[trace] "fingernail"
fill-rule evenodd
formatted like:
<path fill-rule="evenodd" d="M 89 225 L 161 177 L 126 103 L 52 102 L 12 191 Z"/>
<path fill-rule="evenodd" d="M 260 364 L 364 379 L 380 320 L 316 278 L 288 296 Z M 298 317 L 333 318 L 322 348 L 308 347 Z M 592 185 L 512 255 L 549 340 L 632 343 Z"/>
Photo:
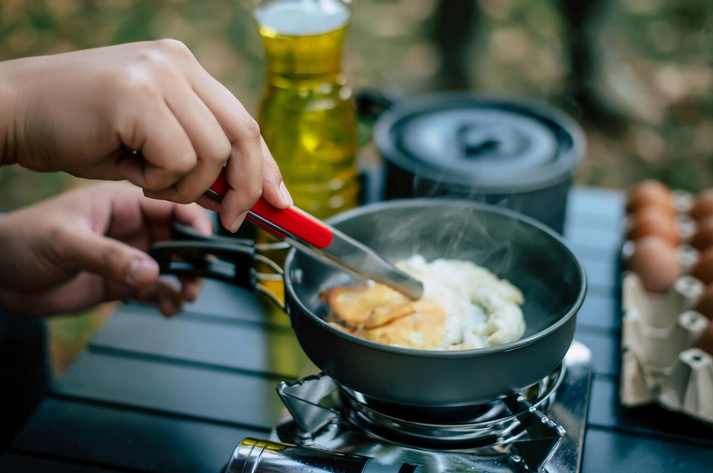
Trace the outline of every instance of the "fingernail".
<path fill-rule="evenodd" d="M 171 310 L 170 315 L 174 315 L 178 313 L 182 310 L 183 306 L 183 304 L 181 300 L 174 300 L 171 304 Z"/>
<path fill-rule="evenodd" d="M 132 263 L 127 277 L 130 283 L 143 285 L 152 283 L 158 276 L 159 271 L 158 264 L 153 259 L 147 258 L 137 258 Z"/>
<path fill-rule="evenodd" d="M 282 199 L 289 205 L 293 205 L 293 200 L 290 193 L 286 187 L 286 186 L 283 180 L 279 185 L 279 189 Z"/>
<path fill-rule="evenodd" d="M 194 302 L 197 297 L 199 292 L 199 288 L 197 283 L 192 284 L 185 284 L 183 288 L 182 294 L 185 299 L 189 302 Z"/>
<path fill-rule="evenodd" d="M 243 212 L 245 213 L 240 214 L 228 228 L 228 229 L 231 233 L 235 233 L 240 227 L 245 219 L 247 212 Z"/>
<path fill-rule="evenodd" d="M 196 300 L 200 294 L 202 290 L 203 286 L 203 279 L 197 279 L 192 286 L 191 296 L 193 297 L 188 301 L 192 302 Z"/>

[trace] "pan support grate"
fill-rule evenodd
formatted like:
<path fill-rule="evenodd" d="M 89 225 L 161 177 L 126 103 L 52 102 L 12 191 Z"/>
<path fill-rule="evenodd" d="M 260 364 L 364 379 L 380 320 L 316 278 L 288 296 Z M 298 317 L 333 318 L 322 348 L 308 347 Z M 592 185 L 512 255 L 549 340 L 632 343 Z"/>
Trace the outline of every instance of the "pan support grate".
<path fill-rule="evenodd" d="M 574 341 L 560 366 L 542 381 L 523 391 L 484 405 L 470 407 L 459 413 L 417 409 L 418 415 L 397 406 L 372 402 L 359 394 L 340 387 L 334 380 L 322 374 L 287 383 L 280 383 L 277 388 L 288 412 L 272 432 L 271 440 L 322 450 L 368 456 L 386 465 L 404 463 L 422 465 L 426 471 L 484 472 L 541 471 L 553 473 L 580 471 L 583 439 L 592 372 L 591 351 L 581 343 Z"/>

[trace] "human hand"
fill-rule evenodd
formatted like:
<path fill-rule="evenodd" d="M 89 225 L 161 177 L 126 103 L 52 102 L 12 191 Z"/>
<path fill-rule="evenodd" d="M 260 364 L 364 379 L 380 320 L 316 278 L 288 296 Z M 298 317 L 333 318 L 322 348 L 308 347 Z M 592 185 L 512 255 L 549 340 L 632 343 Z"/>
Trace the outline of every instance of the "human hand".
<path fill-rule="evenodd" d="M 199 281 L 183 277 L 180 288 L 159 277 L 159 265 L 146 253 L 153 242 L 170 239 L 172 224 L 178 222 L 189 225 L 202 234 L 211 235 L 212 225 L 206 213 L 197 205 L 182 205 L 143 197 L 141 190 L 126 184 L 106 183 L 79 188 L 39 204 L 0 216 L 0 303 L 18 312 L 33 315 L 49 315 L 77 311 L 108 301 L 134 298 L 141 301 L 156 303 L 166 316 L 180 310 L 182 299 L 193 301 L 199 293 Z"/>
<path fill-rule="evenodd" d="M 0 127 L 0 164 L 17 164 L 38 171 L 64 171 L 82 178 L 109 180 L 127 179 L 144 190 L 146 196 L 181 203 L 197 202 L 220 213 L 222 224 L 231 231 L 237 230 L 248 211 L 262 194 L 274 207 L 285 208 L 292 203 L 277 166 L 261 136 L 258 125 L 236 98 L 202 68 L 188 48 L 178 41 L 161 40 L 108 47 L 42 57 L 21 59 L 0 63 Z M 201 196 L 213 183 L 226 162 L 229 188 L 220 206 Z M 139 155 L 127 153 L 127 149 L 141 151 Z"/>

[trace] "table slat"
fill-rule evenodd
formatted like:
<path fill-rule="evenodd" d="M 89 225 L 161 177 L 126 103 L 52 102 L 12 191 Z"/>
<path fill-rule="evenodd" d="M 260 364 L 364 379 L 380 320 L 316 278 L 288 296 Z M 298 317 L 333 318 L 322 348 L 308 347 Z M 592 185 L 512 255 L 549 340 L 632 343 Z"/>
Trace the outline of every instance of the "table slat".
<path fill-rule="evenodd" d="M 120 350 L 133 353 L 154 356 L 272 375 L 283 378 L 297 378 L 306 359 L 291 329 L 273 327 L 247 323 L 209 323 L 199 318 L 186 317 L 180 314 L 169 319 L 162 317 L 158 311 L 143 308 L 138 312 L 135 306 L 122 306 L 117 310 L 107 326 L 97 334 L 91 343 L 93 348 Z"/>
<path fill-rule="evenodd" d="M 204 420 L 228 423 L 253 428 L 270 430 L 283 407 L 275 391 L 276 378 L 249 375 L 220 370 L 210 369 L 89 352 L 84 352 L 65 376 L 57 389 L 59 394 L 76 398 L 136 407 L 160 413 L 166 413 Z"/>
<path fill-rule="evenodd" d="M 604 260 L 599 260 L 595 261 L 589 260 L 583 260 L 582 263 L 586 271 L 588 286 L 591 288 L 597 288 L 600 292 L 607 291 L 613 291 L 616 285 L 615 278 L 615 266 L 612 261 Z"/>
<path fill-rule="evenodd" d="M 578 247 L 607 252 L 620 246 L 622 242 L 622 238 L 620 234 L 605 230 L 592 229 L 586 228 L 569 226 L 565 234 L 566 239 L 574 246 Z"/>
<path fill-rule="evenodd" d="M 583 343 L 591 350 L 593 359 L 593 373 L 611 376 L 618 375 L 620 370 L 618 351 L 619 342 L 617 338 L 611 333 L 599 330 L 591 330 L 584 327 L 577 327 L 575 331 L 575 339 Z"/>
<path fill-rule="evenodd" d="M 614 234 L 620 234 L 621 221 L 620 212 L 612 215 L 608 215 L 596 213 L 577 212 L 577 210 L 568 205 L 568 209 L 565 224 L 565 234 L 568 233 L 570 228 L 589 229 L 607 232 Z"/>
<path fill-rule="evenodd" d="M 583 186 L 575 186 L 571 191 L 569 195 L 568 206 L 568 212 L 573 215 L 603 216 L 619 223 L 624 214 L 625 203 L 625 196 L 621 191 Z"/>
<path fill-rule="evenodd" d="M 265 432 L 153 415 L 125 409 L 120 409 L 47 398 L 12 446 L 12 453 L 37 454 L 56 458 L 90 462 L 102 467 L 121 468 L 146 472 L 195 473 L 214 473 L 222 471 L 237 444 L 247 436 L 265 437 Z"/>
<path fill-rule="evenodd" d="M 618 330 L 621 326 L 621 317 L 616 311 L 617 303 L 612 297 L 606 297 L 596 292 L 590 291 L 587 296 L 577 316 L 577 324 L 581 326 L 587 326 L 605 329 L 611 329 Z"/>
<path fill-rule="evenodd" d="M 585 439 L 582 473 L 628 473 L 679 472 L 710 471 L 712 457 L 710 447 L 688 445 L 670 441 L 634 436 L 602 429 L 595 427 L 589 427 Z"/>
<path fill-rule="evenodd" d="M 0 457 L 0 473 L 94 473 L 116 473 L 118 471 L 134 472 L 138 470 L 128 470 L 106 469 L 98 467 L 94 465 L 83 465 L 72 462 L 51 460 L 30 456 L 14 454 L 6 454 Z"/>
<path fill-rule="evenodd" d="M 235 319 L 250 322 L 290 327 L 290 319 L 270 303 L 263 300 L 257 293 L 220 281 L 206 280 L 199 299 L 193 303 L 188 303 L 184 306 L 186 311 L 196 314 L 201 314 L 211 317 L 220 317 L 228 319 Z"/>

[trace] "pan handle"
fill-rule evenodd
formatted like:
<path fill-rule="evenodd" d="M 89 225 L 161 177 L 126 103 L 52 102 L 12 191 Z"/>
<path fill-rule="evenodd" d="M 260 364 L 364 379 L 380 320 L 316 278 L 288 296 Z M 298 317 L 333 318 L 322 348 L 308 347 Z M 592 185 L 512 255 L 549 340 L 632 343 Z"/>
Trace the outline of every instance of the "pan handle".
<path fill-rule="evenodd" d="M 185 225 L 175 224 L 173 230 L 174 240 L 155 243 L 150 249 L 149 254 L 157 261 L 161 274 L 171 274 L 179 276 L 208 278 L 227 282 L 246 289 L 260 293 L 266 296 L 281 309 L 285 309 L 283 302 L 259 281 L 269 279 L 281 279 L 283 271 L 276 263 L 262 255 L 256 253 L 253 240 L 201 235 Z M 273 274 L 258 273 L 254 266 L 255 260 L 264 263 L 273 270 Z"/>
<path fill-rule="evenodd" d="M 202 277 L 224 281 L 251 290 L 255 289 L 257 278 L 253 266 L 255 254 L 254 247 L 233 244 L 228 246 L 221 242 L 205 241 L 166 241 L 154 244 L 151 248 L 149 253 L 158 262 L 161 274 L 172 274 L 177 276 Z"/>
<path fill-rule="evenodd" d="M 178 223 L 174 223 L 172 227 L 172 240 L 215 242 L 223 243 L 227 247 L 236 246 L 251 247 L 256 247 L 255 241 L 249 238 L 229 237 L 225 237 L 213 234 L 209 236 L 199 233 L 190 226 Z"/>

